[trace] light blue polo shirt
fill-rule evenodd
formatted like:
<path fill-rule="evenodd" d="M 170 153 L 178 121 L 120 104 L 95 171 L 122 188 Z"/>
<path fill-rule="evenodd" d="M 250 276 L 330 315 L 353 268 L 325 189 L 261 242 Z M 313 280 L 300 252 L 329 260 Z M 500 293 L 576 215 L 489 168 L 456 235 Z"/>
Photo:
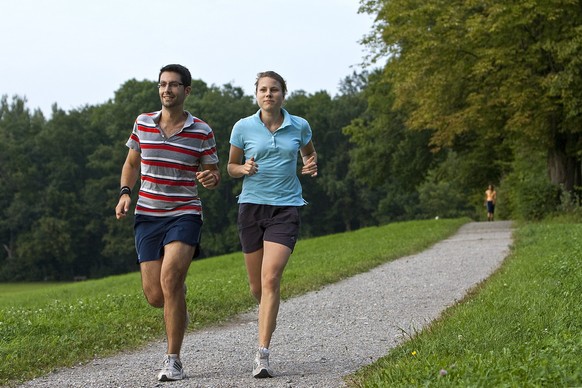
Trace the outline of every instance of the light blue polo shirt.
<path fill-rule="evenodd" d="M 241 119 L 234 125 L 230 139 L 230 144 L 243 150 L 245 160 L 254 156 L 258 167 L 258 173 L 251 176 L 245 175 L 243 182 L 242 191 L 238 199 L 238 203 L 248 203 L 281 206 L 303 206 L 305 202 L 302 197 L 302 189 L 297 173 L 297 159 L 301 148 L 310 142 L 312 136 L 312 132 L 308 122 L 303 118 L 289 114 L 286 110 L 282 109 L 284 119 L 282 125 L 272 134 L 260 119 L 260 110 L 254 115 Z"/>

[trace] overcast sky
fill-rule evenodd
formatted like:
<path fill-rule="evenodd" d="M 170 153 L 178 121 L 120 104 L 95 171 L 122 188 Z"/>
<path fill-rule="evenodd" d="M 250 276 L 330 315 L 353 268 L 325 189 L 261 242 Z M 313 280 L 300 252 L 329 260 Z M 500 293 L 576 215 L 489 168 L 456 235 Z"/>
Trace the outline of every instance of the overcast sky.
<path fill-rule="evenodd" d="M 309 93 L 326 90 L 333 96 L 337 94 L 339 81 L 358 70 L 367 50 L 358 42 L 371 31 L 372 16 L 358 13 L 359 0 L 55 0 L 2 0 L 0 30 L 2 42 L 0 66 L 0 95 L 26 97 L 29 110 L 40 108 L 48 117 L 53 102 L 66 111 L 86 105 L 101 104 L 114 97 L 114 93 L 127 79 L 157 80 L 159 69 L 167 63 L 180 63 L 189 68 L 194 79 L 201 79 L 209 85 L 221 86 L 228 83 L 242 88 L 251 95 L 257 71 L 276 70 L 286 79 L 290 91 L 303 90 Z"/>

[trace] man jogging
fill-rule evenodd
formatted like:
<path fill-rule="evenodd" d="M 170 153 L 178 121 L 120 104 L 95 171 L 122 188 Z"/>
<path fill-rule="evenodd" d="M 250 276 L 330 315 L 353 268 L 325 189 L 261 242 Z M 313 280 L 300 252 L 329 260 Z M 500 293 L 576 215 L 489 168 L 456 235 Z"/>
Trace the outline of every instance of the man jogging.
<path fill-rule="evenodd" d="M 180 357 L 180 352 L 186 328 L 189 320 L 185 300 L 185 279 L 192 259 L 198 255 L 202 222 L 202 206 L 198 193 L 198 183 L 208 189 L 215 189 L 220 181 L 217 150 L 213 131 L 207 124 L 184 110 L 184 103 L 191 90 L 191 75 L 188 69 L 182 65 L 173 64 L 162 67 L 159 74 L 158 87 L 162 107 L 160 111 L 142 114 L 137 117 L 130 137 L 126 144 L 129 150 L 121 172 L 119 200 L 115 210 L 117 219 L 125 217 L 130 207 L 132 189 L 141 173 L 141 183 L 135 211 L 135 242 L 141 274 L 143 292 L 149 304 L 157 308 L 163 308 L 167 342 L 167 351 L 163 361 L 163 367 L 157 377 L 161 381 L 182 380 L 185 376 Z"/>

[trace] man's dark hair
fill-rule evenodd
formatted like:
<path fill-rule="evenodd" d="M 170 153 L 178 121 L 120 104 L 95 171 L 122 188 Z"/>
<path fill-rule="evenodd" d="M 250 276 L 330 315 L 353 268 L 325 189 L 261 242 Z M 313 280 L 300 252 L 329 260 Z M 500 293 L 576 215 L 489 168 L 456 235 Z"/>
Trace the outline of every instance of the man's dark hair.
<path fill-rule="evenodd" d="M 257 78 L 255 84 L 255 88 L 257 91 L 259 79 L 267 77 L 274 79 L 280 83 L 282 90 L 284 96 L 285 96 L 287 92 L 287 88 L 286 83 L 282 76 L 277 73 L 273 71 L 265 71 L 257 74 Z"/>
<path fill-rule="evenodd" d="M 160 69 L 158 80 L 159 81 L 163 72 L 174 72 L 180 74 L 181 78 L 181 82 L 183 83 L 185 87 L 191 86 L 192 79 L 190 71 L 184 66 L 177 64 L 170 64 L 165 66 Z"/>

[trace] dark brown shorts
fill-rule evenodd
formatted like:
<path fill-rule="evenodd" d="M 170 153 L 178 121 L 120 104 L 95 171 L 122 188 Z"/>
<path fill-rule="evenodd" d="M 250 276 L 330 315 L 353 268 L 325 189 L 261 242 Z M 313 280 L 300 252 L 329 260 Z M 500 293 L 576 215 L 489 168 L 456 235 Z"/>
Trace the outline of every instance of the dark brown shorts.
<path fill-rule="evenodd" d="M 300 218 L 298 206 L 277 206 L 243 203 L 239 205 L 238 221 L 237 221 L 241 245 L 243 253 L 251 253 L 263 248 L 263 241 L 268 241 L 278 243 L 286 246 L 293 250 L 298 237 L 300 225 Z"/>

